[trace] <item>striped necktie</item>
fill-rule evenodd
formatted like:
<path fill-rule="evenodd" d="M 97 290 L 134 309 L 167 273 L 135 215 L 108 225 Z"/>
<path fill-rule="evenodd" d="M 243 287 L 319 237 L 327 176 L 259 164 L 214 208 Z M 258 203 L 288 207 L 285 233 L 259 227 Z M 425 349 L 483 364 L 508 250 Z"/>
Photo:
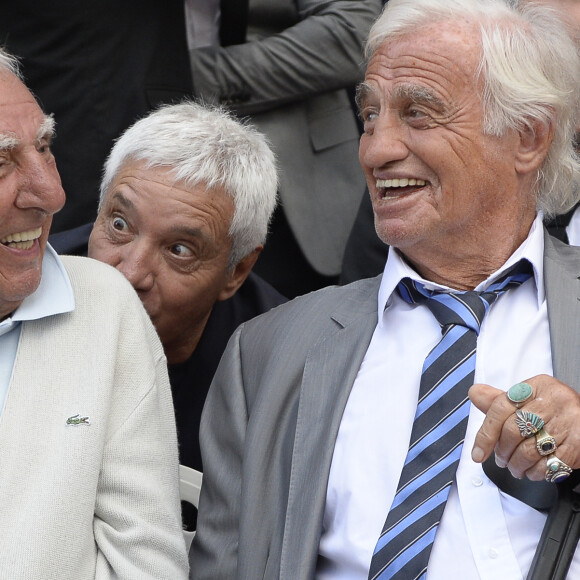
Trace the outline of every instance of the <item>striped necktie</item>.
<path fill-rule="evenodd" d="M 422 303 L 428 306 L 442 327 L 442 339 L 428 355 L 423 366 L 418 401 L 409 448 L 396 493 L 371 561 L 369 579 L 392 580 L 412 580 L 425 578 L 430 552 L 458 465 L 465 435 L 470 407 L 467 391 L 474 382 L 476 342 L 483 318 L 497 297 L 509 288 L 520 285 L 532 275 L 529 262 L 523 260 L 517 268 L 483 292 L 472 291 L 447 293 L 427 290 L 419 283 L 406 278 L 399 283 L 397 290 L 407 303 Z"/>

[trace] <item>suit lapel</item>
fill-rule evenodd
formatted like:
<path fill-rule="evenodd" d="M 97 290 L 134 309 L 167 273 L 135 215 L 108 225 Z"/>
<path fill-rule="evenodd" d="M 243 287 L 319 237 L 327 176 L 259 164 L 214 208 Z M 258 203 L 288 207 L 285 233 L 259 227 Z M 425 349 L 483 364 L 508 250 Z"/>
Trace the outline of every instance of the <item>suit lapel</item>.
<path fill-rule="evenodd" d="M 306 360 L 301 390 L 294 447 L 293 452 L 288 504 L 283 543 L 280 574 L 280 580 L 294 580 L 313 577 L 316 563 L 326 497 L 327 484 L 331 461 L 339 426 L 348 397 L 376 325 L 377 317 L 377 296 L 379 281 L 378 277 L 372 287 L 365 286 L 365 292 L 354 295 L 332 318 L 337 328 L 312 348 Z"/>
<path fill-rule="evenodd" d="M 544 274 L 548 312 L 554 376 L 580 392 L 580 375 L 579 371 L 580 345 L 580 249 L 562 244 L 545 234 Z"/>

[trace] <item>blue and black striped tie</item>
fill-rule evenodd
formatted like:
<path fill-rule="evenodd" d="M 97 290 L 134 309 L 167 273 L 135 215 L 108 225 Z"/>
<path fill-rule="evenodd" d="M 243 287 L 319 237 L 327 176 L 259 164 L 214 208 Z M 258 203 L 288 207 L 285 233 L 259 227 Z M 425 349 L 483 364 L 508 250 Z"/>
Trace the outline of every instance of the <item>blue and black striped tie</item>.
<path fill-rule="evenodd" d="M 516 269 L 483 292 L 460 292 L 446 293 L 426 290 L 421 284 L 406 278 L 399 283 L 397 290 L 406 303 L 425 303 L 442 326 L 442 339 L 428 355 L 423 366 L 418 403 L 409 448 L 396 493 L 371 561 L 369 579 L 392 580 L 413 580 L 425 578 L 429 557 L 435 536 L 459 462 L 471 404 L 466 393 L 474 381 L 476 346 L 477 338 L 483 318 L 497 297 L 510 288 L 521 284 L 531 276 L 530 262 L 523 261 Z"/>

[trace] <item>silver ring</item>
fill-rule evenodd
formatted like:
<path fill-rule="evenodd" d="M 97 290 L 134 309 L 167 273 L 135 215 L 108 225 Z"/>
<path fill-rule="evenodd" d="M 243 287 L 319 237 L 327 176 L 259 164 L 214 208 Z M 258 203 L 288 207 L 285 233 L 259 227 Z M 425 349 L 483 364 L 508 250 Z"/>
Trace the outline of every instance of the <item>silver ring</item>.
<path fill-rule="evenodd" d="M 550 435 L 542 428 L 538 432 L 536 435 L 536 447 L 541 456 L 546 456 L 552 454 L 556 450 L 557 446 L 554 438 Z"/>
<path fill-rule="evenodd" d="M 573 471 L 567 464 L 559 459 L 554 455 L 550 455 L 547 459 L 545 478 L 549 483 L 559 483 L 568 478 Z"/>
<path fill-rule="evenodd" d="M 532 396 L 533 392 L 531 385 L 525 382 L 521 382 L 514 385 L 507 390 L 506 395 L 509 401 L 515 405 L 518 409 Z"/>
<path fill-rule="evenodd" d="M 536 414 L 524 410 L 518 409 L 516 412 L 516 423 L 520 431 L 522 437 L 528 438 L 539 432 L 544 427 L 544 420 Z"/>

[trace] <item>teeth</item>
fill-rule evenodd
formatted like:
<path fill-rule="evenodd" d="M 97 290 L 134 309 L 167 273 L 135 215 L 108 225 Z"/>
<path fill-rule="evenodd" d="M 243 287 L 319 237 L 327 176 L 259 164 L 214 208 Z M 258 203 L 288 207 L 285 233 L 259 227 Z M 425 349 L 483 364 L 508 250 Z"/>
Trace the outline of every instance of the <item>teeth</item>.
<path fill-rule="evenodd" d="M 35 239 L 39 238 L 42 232 L 42 228 L 40 227 L 35 229 L 17 233 L 11 234 L 1 239 L 0 240 L 0 244 L 11 244 L 15 247 L 23 249 L 29 249 L 33 244 Z"/>
<path fill-rule="evenodd" d="M 30 241 L 20 242 L 10 242 L 4 245 L 10 246 L 9 247 L 11 248 L 27 250 L 31 248 L 34 244 L 34 240 L 28 240 Z"/>
<path fill-rule="evenodd" d="M 411 186 L 422 186 L 426 185 L 426 181 L 421 179 L 407 178 L 403 178 L 401 179 L 392 179 L 382 180 L 380 179 L 376 181 L 377 188 L 391 188 Z"/>

